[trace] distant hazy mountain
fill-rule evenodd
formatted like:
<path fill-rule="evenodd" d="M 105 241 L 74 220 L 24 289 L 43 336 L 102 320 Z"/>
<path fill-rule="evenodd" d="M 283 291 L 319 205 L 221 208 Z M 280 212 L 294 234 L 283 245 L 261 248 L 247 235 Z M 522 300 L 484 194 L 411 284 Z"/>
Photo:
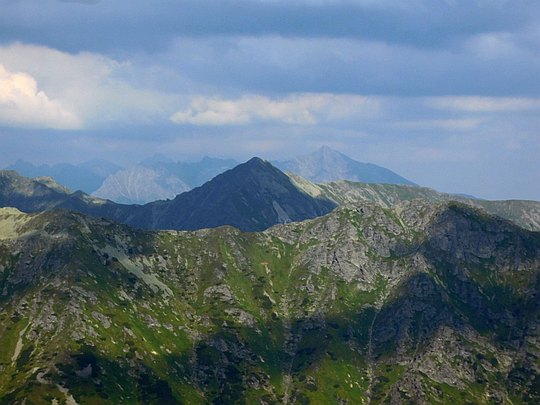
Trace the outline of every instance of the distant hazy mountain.
<path fill-rule="evenodd" d="M 51 177 L 59 183 L 73 190 L 80 190 L 86 193 L 91 193 L 98 189 L 107 177 L 121 169 L 121 167 L 113 163 L 100 160 L 95 160 L 76 165 L 65 163 L 50 165 L 45 164 L 37 166 L 23 160 L 19 160 L 5 169 L 9 170 L 14 170 L 24 176 L 32 178 L 37 177 Z"/>
<path fill-rule="evenodd" d="M 223 225 L 231 225 L 247 231 L 262 230 L 276 224 L 302 220 L 323 215 L 331 211 L 336 205 L 328 200 L 314 198 L 299 190 L 286 175 L 266 161 L 254 158 L 219 175 L 202 186 L 179 195 L 173 201 L 159 201 L 145 205 L 129 220 L 129 224 L 150 229 L 193 229 L 208 228 Z"/>
<path fill-rule="evenodd" d="M 223 159 L 219 158 L 203 157 L 200 161 L 194 162 L 182 162 L 180 161 L 172 163 L 162 163 L 156 166 L 166 168 L 171 173 L 175 174 L 187 184 L 193 188 L 200 186 L 220 174 L 238 165 L 238 162 L 233 159 Z"/>
<path fill-rule="evenodd" d="M 326 146 L 324 146 L 315 152 L 310 154 L 298 157 L 292 160 L 279 162 L 273 162 L 275 166 L 286 172 L 290 172 L 301 176 L 313 182 L 318 183 L 335 181 L 340 180 L 348 180 L 369 183 L 403 184 L 414 185 L 414 183 L 402 177 L 390 170 L 374 164 L 358 162 L 339 152 L 331 149 Z"/>
<path fill-rule="evenodd" d="M 175 162 L 163 155 L 156 155 L 143 161 L 137 165 L 117 172 L 106 179 L 98 190 L 93 193 L 94 196 L 111 200 L 119 203 L 132 204 L 142 204 L 158 200 L 171 199 L 181 193 L 203 184 L 217 175 L 235 166 L 237 162 L 231 159 L 221 159 L 205 157 L 200 162 Z"/>
<path fill-rule="evenodd" d="M 107 178 L 99 189 L 91 195 L 125 204 L 143 204 L 152 201 L 174 198 L 176 195 L 191 189 L 191 187 L 185 183 L 179 178 L 166 170 L 138 165 L 130 168 L 121 170 Z"/>

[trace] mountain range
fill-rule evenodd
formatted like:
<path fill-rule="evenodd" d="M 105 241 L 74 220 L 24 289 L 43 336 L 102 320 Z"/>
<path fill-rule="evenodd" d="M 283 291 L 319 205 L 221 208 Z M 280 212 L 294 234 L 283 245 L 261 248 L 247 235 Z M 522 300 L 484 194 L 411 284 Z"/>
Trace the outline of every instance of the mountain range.
<path fill-rule="evenodd" d="M 206 157 L 197 162 L 175 162 L 162 156 L 155 156 L 136 165 L 119 171 L 109 176 L 93 194 L 94 196 L 126 204 L 142 204 L 158 200 L 173 199 L 176 195 L 200 186 L 217 175 L 239 164 L 231 159 L 221 159 Z"/>
<path fill-rule="evenodd" d="M 244 233 L 228 226 L 191 232 L 147 232 L 65 210 L 26 214 L 12 208 L 0 209 L 0 395 L 1 403 L 112 403 L 173 404 L 177 403 L 346 404 L 378 404 L 491 403 L 534 404 L 540 402 L 540 283 L 540 235 L 461 203 L 413 200 L 387 208 L 368 201 L 341 207 L 320 218 L 275 226 L 261 233 Z"/>
<path fill-rule="evenodd" d="M 80 165 L 64 164 L 35 166 L 21 160 L 7 168 L 28 177 L 50 177 L 73 190 L 80 190 L 99 198 L 106 199 L 123 204 L 143 204 L 159 200 L 173 199 L 177 195 L 202 185 L 219 174 L 234 167 L 239 163 L 234 160 L 205 157 L 199 161 L 191 162 L 175 161 L 163 155 L 155 155 L 135 165 L 125 168 L 103 161 L 86 162 Z M 346 180 L 370 183 L 405 184 L 414 185 L 410 181 L 385 168 L 373 164 L 358 162 L 339 152 L 324 146 L 313 153 L 286 161 L 273 161 L 273 165 L 286 172 L 298 175 L 317 183 L 341 180 Z"/>
<path fill-rule="evenodd" d="M 490 201 L 443 193 L 427 188 L 406 185 L 370 184 L 345 181 L 317 184 L 292 174 L 287 176 L 268 162 L 255 158 L 223 173 L 204 185 L 179 195 L 172 200 L 155 202 L 142 205 L 117 204 L 111 201 L 93 197 L 81 192 L 70 192 L 50 178 L 27 179 L 12 171 L 0 171 L 0 207 L 14 207 L 27 212 L 60 209 L 71 209 L 91 216 L 108 218 L 122 223 L 147 229 L 166 229 L 189 230 L 226 225 L 231 225 L 246 231 L 263 230 L 275 224 L 307 219 L 326 214 L 339 205 L 355 204 L 360 201 L 372 201 L 388 209 L 399 202 L 418 200 L 429 202 L 458 201 L 507 219 L 526 229 L 540 231 L 540 202 L 515 200 L 503 201 Z"/>
<path fill-rule="evenodd" d="M 113 403 L 173 404 L 177 403 L 344 404 L 463 404 L 475 403 L 539 404 L 540 398 L 540 201 L 488 201 L 442 193 L 418 186 L 340 181 L 317 184 L 292 173 L 287 175 L 267 161 L 255 157 L 170 200 L 138 205 L 119 204 L 70 190 L 49 177 L 26 178 L 13 171 L 0 171 L 0 214 L 0 404 Z"/>
<path fill-rule="evenodd" d="M 89 196 L 81 192 L 70 193 L 63 191 L 50 178 L 47 183 L 38 180 L 25 178 L 12 171 L 0 171 L 0 207 L 13 207 L 29 212 L 58 209 L 70 209 L 93 216 L 107 218 L 145 229 L 171 229 L 186 230 L 225 225 L 231 225 L 247 231 L 263 230 L 275 224 L 302 220 L 323 215 L 331 211 L 337 204 L 329 200 L 310 196 L 299 189 L 291 182 L 290 178 L 267 162 L 256 157 L 221 174 L 202 186 L 181 194 L 172 200 L 155 202 L 142 205 L 125 205 Z"/>
<path fill-rule="evenodd" d="M 53 165 L 44 164 L 37 166 L 23 160 L 17 160 L 14 164 L 7 166 L 5 170 L 15 170 L 20 174 L 27 177 L 51 177 L 64 186 L 74 191 L 79 190 L 89 194 L 97 190 L 107 178 L 115 173 L 122 168 L 118 165 L 104 160 L 93 160 L 76 165 L 68 163 L 61 163 Z"/>

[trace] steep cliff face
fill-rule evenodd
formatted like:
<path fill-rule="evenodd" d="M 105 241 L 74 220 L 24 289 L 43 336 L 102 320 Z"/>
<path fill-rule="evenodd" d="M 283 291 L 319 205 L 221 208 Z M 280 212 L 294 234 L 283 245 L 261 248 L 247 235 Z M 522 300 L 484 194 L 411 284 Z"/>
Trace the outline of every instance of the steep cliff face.
<path fill-rule="evenodd" d="M 68 212 L 25 214 L 13 209 L 0 210 L 0 385 L 0 398 L 11 403 L 22 403 L 24 397 L 38 404 L 52 399 L 118 403 L 233 402 L 264 403 L 485 403 L 489 402 L 538 403 L 540 345 L 539 308 L 540 236 L 458 203 L 428 204 L 415 201 L 402 203 L 390 209 L 369 202 L 340 208 L 328 215 L 309 221 L 275 226 L 261 233 L 244 233 L 229 227 L 191 232 L 146 232 Z"/>

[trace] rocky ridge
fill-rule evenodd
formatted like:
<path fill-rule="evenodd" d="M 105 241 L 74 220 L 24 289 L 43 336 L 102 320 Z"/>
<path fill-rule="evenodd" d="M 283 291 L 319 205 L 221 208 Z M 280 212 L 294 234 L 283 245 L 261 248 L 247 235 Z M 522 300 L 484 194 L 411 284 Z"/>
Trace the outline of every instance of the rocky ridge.
<path fill-rule="evenodd" d="M 319 184 L 315 184 L 299 176 L 289 173 L 291 180 L 299 189 L 316 198 L 323 198 L 333 201 L 338 205 L 355 204 L 361 201 L 370 201 L 387 208 L 406 201 L 421 200 L 425 202 L 436 203 L 447 201 L 457 201 L 474 207 L 483 209 L 490 213 L 507 219 L 526 229 L 533 230 L 540 230 L 540 202 L 523 200 L 486 200 L 439 192 L 429 188 L 416 186 L 387 184 L 371 184 L 348 181 L 339 181 Z"/>
<path fill-rule="evenodd" d="M 278 225 L 260 233 L 244 233 L 230 227 L 187 232 L 148 232 L 70 212 L 22 213 L 13 209 L 0 209 L 0 340 L 0 398 L 11 403 L 60 401 L 127 403 L 355 403 L 537 403 L 540 399 L 539 380 L 540 339 L 539 308 L 540 235 L 462 203 L 411 201 L 388 208 L 367 201 L 342 207 L 325 216 L 304 222 Z"/>

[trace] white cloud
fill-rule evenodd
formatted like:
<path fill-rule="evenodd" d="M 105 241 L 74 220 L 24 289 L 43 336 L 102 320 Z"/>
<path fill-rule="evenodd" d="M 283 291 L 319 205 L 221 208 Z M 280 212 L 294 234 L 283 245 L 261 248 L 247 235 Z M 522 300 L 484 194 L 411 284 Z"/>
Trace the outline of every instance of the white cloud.
<path fill-rule="evenodd" d="M 540 99 L 523 97 L 488 97 L 466 96 L 451 96 L 449 97 L 435 97 L 427 99 L 428 104 L 434 108 L 464 111 L 469 112 L 513 112 L 540 109 Z"/>
<path fill-rule="evenodd" d="M 376 113 L 379 101 L 361 96 L 325 94 L 294 94 L 280 99 L 274 99 L 257 95 L 247 95 L 235 100 L 207 97 L 195 97 L 187 108 L 177 112 L 170 117 L 171 121 L 180 124 L 207 125 L 241 125 L 256 122 L 276 122 L 297 125 L 311 125 L 323 121 L 337 119 L 349 116 L 353 114 L 372 115 Z"/>
<path fill-rule="evenodd" d="M 74 54 L 59 51 L 48 47 L 16 43 L 8 46 L 0 46 L 0 60 L 8 72 L 24 72 L 40 85 L 35 98 L 44 98 L 40 94 L 46 95 L 50 102 L 57 106 L 69 106 L 69 111 L 78 118 L 78 124 L 70 127 L 101 127 L 113 123 L 141 123 L 166 120 L 173 110 L 169 106 L 177 100 L 177 96 L 145 88 L 126 79 L 132 75 L 134 67 L 128 62 L 121 62 L 98 54 L 85 52 Z"/>
<path fill-rule="evenodd" d="M 43 91 L 38 89 L 38 84 L 33 76 L 23 72 L 13 72 L 9 71 L 0 63 L 0 123 L 17 126 L 28 127 L 40 127 L 60 129 L 68 129 L 79 128 L 81 124 L 80 120 L 77 116 L 58 100 L 50 99 L 48 95 Z"/>

